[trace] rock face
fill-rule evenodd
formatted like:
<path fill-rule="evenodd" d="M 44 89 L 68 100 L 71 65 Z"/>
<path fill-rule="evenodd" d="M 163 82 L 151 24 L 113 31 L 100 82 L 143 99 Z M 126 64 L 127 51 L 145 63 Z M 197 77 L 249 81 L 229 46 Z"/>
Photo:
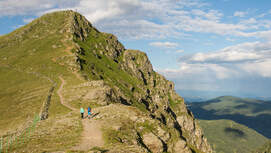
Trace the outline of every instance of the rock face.
<path fill-rule="evenodd" d="M 162 152 L 164 151 L 163 144 L 159 138 L 159 137 L 156 136 L 152 133 L 145 133 L 147 134 L 143 135 L 143 141 L 147 148 L 148 147 L 152 152 L 157 153 Z M 166 151 L 166 148 L 165 149 Z"/>
<path fill-rule="evenodd" d="M 72 74 L 77 73 L 83 80 L 81 83 L 73 86 L 67 84 L 63 90 L 64 97 L 67 103 L 75 103 L 79 101 L 81 104 L 90 103 L 96 106 L 99 113 L 95 118 L 101 120 L 104 124 L 104 136 L 106 144 L 105 148 L 109 152 L 113 153 L 128 152 L 148 152 L 159 153 L 163 152 L 180 153 L 209 153 L 213 152 L 207 141 L 204 137 L 202 131 L 196 122 L 191 112 L 187 109 L 183 99 L 175 92 L 173 83 L 154 71 L 147 55 L 143 52 L 136 50 L 126 50 L 114 35 L 100 32 L 84 17 L 76 12 L 70 11 L 63 11 L 45 15 L 31 24 L 35 25 L 33 23 L 55 26 L 51 23 L 52 17 L 59 18 L 58 13 L 66 19 L 62 21 L 66 24 L 53 32 L 60 33 L 62 44 L 54 45 L 51 50 L 57 49 L 60 46 L 67 46 L 68 50 L 64 51 L 69 55 L 55 57 L 50 55 L 50 60 L 64 68 Z M 18 42 L 21 36 L 27 32 L 18 34 Z M 55 78 L 57 83 L 58 75 Z M 45 32 L 48 29 L 44 28 Z"/>

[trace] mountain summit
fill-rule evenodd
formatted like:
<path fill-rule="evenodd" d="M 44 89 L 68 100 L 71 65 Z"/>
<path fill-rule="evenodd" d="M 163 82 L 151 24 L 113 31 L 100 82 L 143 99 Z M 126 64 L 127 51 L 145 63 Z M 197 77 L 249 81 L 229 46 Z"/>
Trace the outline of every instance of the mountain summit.
<path fill-rule="evenodd" d="M 212 150 L 191 112 L 187 110 L 183 99 L 175 92 L 173 83 L 167 80 L 161 75 L 155 72 L 146 54 L 142 51 L 125 49 L 114 35 L 100 32 L 84 17 L 78 13 L 71 11 L 61 11 L 47 14 L 20 28 L 9 34 L 0 37 L 0 80 L 1 87 L 0 91 L 1 97 L 0 106 L 0 136 L 19 136 L 28 125 L 29 120 L 37 113 L 41 119 L 32 136 L 24 142 L 11 146 L 10 150 L 18 152 L 50 152 L 61 151 L 67 152 L 72 151 L 95 152 L 99 151 L 112 153 L 129 152 L 142 152 L 203 153 L 211 153 Z M 87 108 L 89 105 L 92 109 L 93 115 L 91 119 L 79 119 L 79 107 Z"/>

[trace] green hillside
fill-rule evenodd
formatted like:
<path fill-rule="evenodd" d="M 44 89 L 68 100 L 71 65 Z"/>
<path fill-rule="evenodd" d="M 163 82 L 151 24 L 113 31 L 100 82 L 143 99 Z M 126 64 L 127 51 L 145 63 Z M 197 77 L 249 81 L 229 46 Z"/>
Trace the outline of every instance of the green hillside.
<path fill-rule="evenodd" d="M 232 114 L 243 114 L 247 116 L 258 116 L 264 114 L 271 114 L 271 109 L 270 111 L 271 105 L 271 103 L 262 101 L 260 100 L 244 98 L 233 97 L 229 96 L 222 96 L 224 97 L 220 97 L 207 101 L 206 102 L 202 108 L 203 108 L 206 110 L 215 110 L 217 115 Z"/>
<path fill-rule="evenodd" d="M 271 153 L 271 141 L 270 140 L 262 146 L 260 147 L 255 151 L 252 153 Z"/>
<path fill-rule="evenodd" d="M 271 129 L 267 127 L 271 127 L 271 103 L 263 101 L 251 99 L 244 99 L 235 97 L 227 96 L 219 97 L 205 102 L 197 103 L 191 103 L 191 109 L 196 118 L 206 120 L 212 120 L 225 119 L 232 120 L 240 124 L 242 124 L 257 131 L 259 133 L 263 135 L 268 138 L 271 138 Z"/>
<path fill-rule="evenodd" d="M 217 152 L 223 152 L 227 153 L 236 152 L 251 152 L 265 144 L 265 143 L 271 135 L 271 131 L 269 127 L 271 127 L 271 103 L 263 101 L 252 99 L 248 99 L 240 98 L 229 96 L 223 96 L 205 102 L 195 103 L 189 103 L 189 109 L 193 112 L 194 116 L 198 119 L 200 124 L 204 131 L 208 139 Z"/>
<path fill-rule="evenodd" d="M 59 34 L 61 33 L 67 19 L 66 15 L 63 13 L 58 15 L 54 14 L 44 16 L 21 28 L 7 35 L 2 36 L 0 40 L 0 69 L 1 73 L 0 78 L 1 93 L 0 108 L 0 124 L 5 126 L 0 126 L 1 133 L 18 128 L 22 123 L 29 119 L 32 120 L 33 116 L 40 113 L 40 109 L 47 97 L 50 88 L 53 87 L 55 82 L 58 81 L 58 75 L 67 75 L 69 74 L 66 68 L 53 61 L 52 59 L 65 55 L 65 50 L 70 44 L 65 34 Z M 58 97 L 54 96 L 52 98 L 52 105 L 54 105 L 56 110 L 51 109 L 51 115 L 68 112 L 68 109 L 57 103 Z"/>
<path fill-rule="evenodd" d="M 126 50 L 114 35 L 101 32 L 94 27 L 86 18 L 76 12 L 70 11 L 61 11 L 46 14 L 30 23 L 6 35 L 0 37 L 0 137 L 1 145 L 0 152 L 33 152 L 37 153 L 52 152 L 109 152 L 114 153 L 137 152 L 159 152 L 211 153 L 212 149 L 206 140 L 201 129 L 190 112 L 186 108 L 183 98 L 175 92 L 173 83 L 154 71 L 146 53 L 136 50 Z M 80 107 L 87 109 L 88 105 L 92 108 L 93 114 L 92 119 L 80 118 Z M 38 116 L 38 122 L 32 121 L 34 116 Z"/>
<path fill-rule="evenodd" d="M 263 136 L 255 131 L 254 130 L 230 120 L 199 120 L 199 124 L 203 129 L 205 135 L 215 151 L 216 150 L 217 153 L 247 153 L 251 152 L 263 145 L 268 139 Z"/>
<path fill-rule="evenodd" d="M 58 12 L 45 15 L 35 20 L 29 24 L 18 29 L 0 38 L 0 94 L 0 135 L 7 141 L 8 136 L 12 137 L 17 136 L 23 136 L 22 132 L 26 130 L 30 125 L 35 115 L 41 115 L 45 102 L 49 99 L 50 103 L 50 107 L 48 111 L 49 119 L 39 124 L 39 127 L 32 139 L 25 140 L 25 144 L 18 144 L 16 148 L 17 152 L 21 152 L 32 149 L 35 145 L 41 149 L 50 148 L 51 150 L 64 148 L 68 145 L 72 145 L 79 141 L 78 137 L 82 128 L 82 124 L 77 119 L 76 114 L 71 114 L 63 118 L 62 116 L 70 112 L 70 109 L 62 105 L 59 101 L 59 97 L 57 93 L 57 89 L 60 85 L 59 76 L 63 76 L 72 83 L 68 84 L 83 82 L 74 77 L 72 69 L 75 62 L 73 58 L 69 53 L 69 49 L 72 47 L 71 34 L 66 31 L 73 18 L 69 13 L 63 12 Z M 73 133 L 68 135 L 72 129 Z M 61 123 L 65 118 L 66 122 Z M 32 150 L 35 152 L 38 150 Z"/>

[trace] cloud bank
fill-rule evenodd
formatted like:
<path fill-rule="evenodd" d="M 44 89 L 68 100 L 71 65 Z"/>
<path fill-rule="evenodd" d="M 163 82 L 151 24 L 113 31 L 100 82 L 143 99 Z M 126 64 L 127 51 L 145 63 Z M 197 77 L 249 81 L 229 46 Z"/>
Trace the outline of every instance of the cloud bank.
<path fill-rule="evenodd" d="M 265 35 L 266 31 L 262 31 L 261 33 L 252 33 L 246 31 L 262 28 L 271 28 L 271 21 L 261 20 L 253 18 L 233 23 L 226 23 L 222 21 L 224 14 L 220 11 L 208 8 L 208 4 L 202 2 L 198 0 L 118 0 L 61 0 L 57 1 L 45 0 L 22 0 L 2 0 L 0 3 L 0 16 L 29 15 L 40 15 L 46 12 L 67 9 L 76 10 L 84 15 L 96 26 L 101 30 L 113 33 L 122 38 L 129 39 L 154 39 L 187 37 L 187 33 L 191 32 L 210 33 L 221 35 L 231 35 L 245 37 L 260 37 Z M 247 14 L 246 12 L 237 11 L 233 14 L 236 16 L 243 16 Z"/>
<path fill-rule="evenodd" d="M 205 53 L 198 53 L 190 55 L 182 56 L 179 59 L 179 69 L 167 69 L 159 70 L 159 72 L 165 75 L 170 79 L 175 81 L 179 85 L 179 89 L 188 90 L 206 90 L 221 91 L 232 92 L 236 90 L 236 92 L 246 92 L 268 96 L 269 94 L 268 90 L 263 91 L 262 89 L 268 89 L 271 84 L 271 42 L 253 42 L 249 43 L 244 43 L 224 48 L 218 51 L 211 52 Z M 249 85 L 249 88 L 245 87 Z"/>

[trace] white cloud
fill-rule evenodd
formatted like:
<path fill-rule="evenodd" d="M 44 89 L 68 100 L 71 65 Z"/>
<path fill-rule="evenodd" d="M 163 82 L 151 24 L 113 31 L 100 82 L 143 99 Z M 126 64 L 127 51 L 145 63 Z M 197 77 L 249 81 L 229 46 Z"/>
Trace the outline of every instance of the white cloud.
<path fill-rule="evenodd" d="M 242 24 L 246 25 L 251 24 L 256 24 L 257 22 L 258 21 L 254 18 L 250 18 L 246 20 L 242 20 L 241 23 Z"/>
<path fill-rule="evenodd" d="M 237 62 L 241 62 L 245 61 L 258 59 L 262 57 L 261 56 L 255 53 L 249 53 L 234 51 L 226 51 L 222 52 L 212 53 L 209 54 L 197 53 L 191 57 L 190 56 L 189 60 L 185 60 L 191 63 L 222 63 Z M 179 60 L 183 60 L 182 58 Z"/>
<path fill-rule="evenodd" d="M 234 69 L 231 67 L 226 67 L 221 65 L 213 64 L 191 64 L 181 63 L 178 69 L 169 69 L 159 70 L 158 72 L 162 74 L 175 83 L 176 89 L 180 90 L 209 91 L 222 92 L 219 94 L 228 93 L 233 93 L 237 96 L 243 95 L 244 96 L 248 96 L 247 92 L 251 96 L 259 95 L 264 96 L 270 96 L 270 90 L 269 90 L 271 82 L 270 71 L 264 71 L 269 68 L 267 64 L 271 64 L 270 62 L 261 65 L 268 68 L 261 69 L 260 65 L 246 65 L 248 70 L 245 70 L 245 67 L 241 68 L 246 71 L 241 71 L 238 68 Z M 221 94 L 216 96 L 222 96 Z"/>
<path fill-rule="evenodd" d="M 26 23 L 29 23 L 35 19 L 33 18 L 26 18 L 22 20 L 24 21 L 22 22 Z"/>
<path fill-rule="evenodd" d="M 256 62 L 250 63 L 246 63 L 238 66 L 242 69 L 247 72 L 251 75 L 255 75 L 256 74 L 263 77 L 269 77 L 270 79 L 271 75 L 271 59 L 268 59 L 264 60 Z"/>
<path fill-rule="evenodd" d="M 89 19 L 96 26 L 104 31 L 108 32 L 112 32 L 122 38 L 137 39 L 147 38 L 148 39 L 157 39 L 171 37 L 184 37 L 185 35 L 182 29 L 175 29 L 176 22 L 175 17 L 179 17 L 189 15 L 189 12 L 182 10 L 186 7 L 198 8 L 205 5 L 204 3 L 200 3 L 195 0 L 181 0 L 183 1 L 170 0 L 112 0 L 109 2 L 106 0 L 92 0 L 91 2 L 86 0 L 81 0 L 79 5 L 75 7 L 77 9 Z M 209 15 L 210 14 L 214 13 L 214 11 L 210 11 Z"/>
<path fill-rule="evenodd" d="M 226 38 L 227 42 L 228 41 L 234 42 L 236 40 L 231 38 Z"/>
<path fill-rule="evenodd" d="M 263 42 L 265 43 L 259 42 L 250 42 L 248 43 L 244 43 L 232 46 L 227 47 L 215 52 L 203 53 L 197 53 L 193 55 L 185 56 L 181 57 L 180 60 L 181 61 L 189 63 L 202 63 L 219 64 L 232 63 L 230 64 L 237 63 L 253 62 L 257 61 L 271 58 L 271 42 Z"/>
<path fill-rule="evenodd" d="M 187 32 L 195 32 L 234 36 L 250 37 L 254 37 L 255 35 L 246 32 L 252 29 L 266 28 L 267 29 L 271 27 L 271 21 L 267 20 L 257 20 L 252 18 L 235 23 L 229 23 L 223 22 L 222 18 L 224 15 L 220 11 L 208 8 L 208 4 L 202 2 L 197 0 L 115 0 L 61 0 L 57 1 L 45 0 L 2 0 L 0 3 L 0 16 L 13 15 L 40 15 L 44 13 L 58 10 L 69 9 L 76 10 L 85 16 L 98 28 L 102 31 L 114 33 L 119 37 L 123 39 L 149 39 L 174 38 L 183 38 L 188 36 Z M 245 12 L 236 11 L 234 15 L 243 16 Z"/>
<path fill-rule="evenodd" d="M 185 51 L 183 50 L 177 50 L 176 53 L 183 53 Z"/>
<path fill-rule="evenodd" d="M 179 44 L 178 43 L 168 42 L 153 42 L 148 45 L 156 47 L 171 48 L 176 48 Z"/>
<path fill-rule="evenodd" d="M 205 78 L 210 78 L 217 81 L 218 80 L 240 78 L 245 78 L 250 76 L 254 76 L 267 78 L 271 78 L 271 42 L 251 42 L 249 43 L 244 43 L 228 47 L 215 52 L 203 53 L 197 53 L 189 56 L 185 55 L 180 57 L 179 62 L 179 69 L 170 69 L 160 70 L 161 73 L 165 74 L 168 78 L 173 79 L 179 79 L 188 80 L 196 77 L 200 80 L 203 79 L 208 82 L 212 81 Z"/>
<path fill-rule="evenodd" d="M 264 90 L 269 89 L 271 81 L 271 42 L 251 42 L 249 43 L 244 43 L 228 47 L 215 52 L 207 53 L 198 53 L 188 56 L 185 55 L 181 57 L 179 61 L 178 68 L 174 69 L 161 69 L 157 71 L 165 75 L 169 79 L 175 81 L 177 89 L 188 90 L 195 90 L 218 91 L 230 91 L 236 93 L 252 93 L 257 94 L 268 95 L 270 94 Z"/>
<path fill-rule="evenodd" d="M 210 10 L 207 12 L 205 12 L 199 9 L 195 9 L 190 12 L 198 17 L 204 17 L 205 19 L 214 20 L 219 20 L 223 15 L 222 13 L 216 10 Z"/>
<path fill-rule="evenodd" d="M 58 7 L 60 8 L 69 7 L 75 5 L 76 5 L 77 1 L 75 0 L 60 0 L 56 1 L 48 0 L 1 0 L 0 3 L 0 16 L 15 15 L 32 15 L 42 11 L 44 11 Z"/>
<path fill-rule="evenodd" d="M 266 16 L 267 14 L 268 13 L 263 13 L 257 16 L 258 18 L 262 18 Z"/>
<path fill-rule="evenodd" d="M 189 16 L 187 16 L 180 19 L 176 19 L 178 22 L 175 27 L 178 29 L 181 29 L 185 31 L 194 32 L 208 33 L 212 33 L 220 35 L 240 35 L 239 33 L 243 30 L 244 30 L 248 29 L 246 25 L 238 24 L 230 24 L 222 23 L 218 21 L 202 19 L 203 18 L 193 18 Z"/>
<path fill-rule="evenodd" d="M 233 70 L 226 67 L 222 66 L 218 64 L 191 64 L 183 62 L 181 62 L 178 69 L 169 69 L 159 70 L 157 71 L 165 75 L 167 78 L 172 79 L 178 79 L 189 80 L 195 78 L 196 81 L 196 78 L 200 80 L 202 79 L 209 82 L 213 80 L 213 81 L 218 79 L 222 80 L 228 78 L 236 76 L 237 77 L 238 76 L 236 70 Z"/>
<path fill-rule="evenodd" d="M 235 13 L 234 11 L 234 16 L 241 17 L 245 17 L 248 13 L 249 12 L 236 11 Z"/>
<path fill-rule="evenodd" d="M 137 39 L 145 38 L 150 39 L 156 38 L 157 39 L 169 37 L 179 37 L 184 35 L 183 32 L 173 29 L 174 24 L 171 20 L 172 20 L 171 14 L 168 14 L 169 10 L 175 11 L 180 14 L 184 11 L 182 10 L 178 10 L 184 7 L 196 7 L 201 6 L 201 3 L 198 3 L 194 0 L 184 0 L 180 1 L 170 0 L 119 0 L 94 0 L 90 1 L 86 0 L 80 0 L 80 3 L 71 9 L 75 10 L 76 9 L 90 20 L 96 26 L 103 31 L 107 32 L 111 32 L 117 35 L 122 38 Z"/>

